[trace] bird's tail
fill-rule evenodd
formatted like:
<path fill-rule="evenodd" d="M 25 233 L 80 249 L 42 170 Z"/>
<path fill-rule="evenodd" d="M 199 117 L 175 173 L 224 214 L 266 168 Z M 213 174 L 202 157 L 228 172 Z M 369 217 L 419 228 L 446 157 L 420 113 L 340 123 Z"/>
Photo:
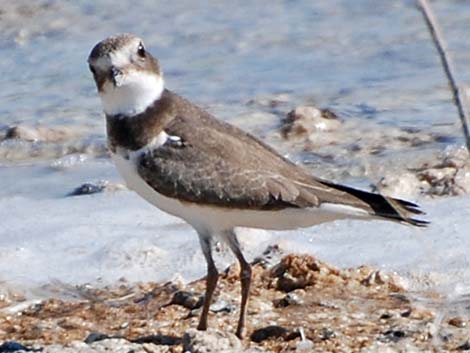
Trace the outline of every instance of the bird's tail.
<path fill-rule="evenodd" d="M 356 189 L 346 186 L 332 183 L 322 180 L 321 183 L 332 188 L 348 193 L 354 196 L 370 206 L 376 216 L 410 224 L 416 226 L 423 227 L 427 226 L 430 222 L 416 218 L 417 215 L 424 215 L 425 213 L 419 209 L 419 205 L 408 201 L 385 196 Z"/>

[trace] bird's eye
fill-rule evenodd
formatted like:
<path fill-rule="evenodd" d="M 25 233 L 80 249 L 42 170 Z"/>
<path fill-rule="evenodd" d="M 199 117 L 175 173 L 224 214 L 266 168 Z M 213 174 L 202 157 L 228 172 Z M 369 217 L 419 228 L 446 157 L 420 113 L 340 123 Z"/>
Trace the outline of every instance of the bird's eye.
<path fill-rule="evenodd" d="M 146 51 L 145 53 L 145 49 L 142 43 L 140 43 L 137 50 L 137 54 L 141 57 L 145 57 Z"/>
<path fill-rule="evenodd" d="M 96 71 L 94 67 L 91 65 L 89 65 L 89 69 L 95 77 L 96 74 Z"/>

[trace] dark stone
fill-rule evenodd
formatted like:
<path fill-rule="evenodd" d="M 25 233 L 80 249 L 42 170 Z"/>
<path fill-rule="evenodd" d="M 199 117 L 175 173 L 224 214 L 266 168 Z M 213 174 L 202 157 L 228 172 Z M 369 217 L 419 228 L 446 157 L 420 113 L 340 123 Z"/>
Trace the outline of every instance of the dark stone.
<path fill-rule="evenodd" d="M 85 338 L 84 342 L 88 344 L 89 344 L 107 339 L 114 338 L 110 336 L 102 333 L 96 332 L 92 332 Z"/>
<path fill-rule="evenodd" d="M 278 326 L 272 325 L 274 326 L 269 326 L 259 329 L 255 330 L 251 335 L 250 337 L 251 341 L 258 343 L 270 338 L 274 338 L 283 337 L 287 336 L 288 332 L 288 330 L 287 329 L 280 326 Z"/>
<path fill-rule="evenodd" d="M 398 329 L 391 329 L 383 333 L 384 340 L 386 341 L 393 342 L 397 342 L 406 337 L 406 335 L 405 331 Z"/>
<path fill-rule="evenodd" d="M 412 312 L 412 309 L 410 308 L 409 308 L 404 311 L 400 313 L 401 317 L 405 317 L 406 318 L 410 316 Z"/>
<path fill-rule="evenodd" d="M 383 313 L 380 317 L 380 319 L 389 319 L 393 316 L 391 314 L 387 312 L 388 313 Z"/>
<path fill-rule="evenodd" d="M 137 338 L 138 339 L 131 340 L 132 343 L 142 344 L 147 343 L 151 343 L 157 345 L 173 346 L 182 343 L 182 338 L 180 337 L 165 335 L 148 335 L 150 336 L 145 336 Z"/>
<path fill-rule="evenodd" d="M 105 183 L 96 184 L 90 183 L 85 183 L 75 189 L 66 196 L 75 196 L 88 195 L 97 193 L 102 192 L 105 188 L 106 187 Z"/>
<path fill-rule="evenodd" d="M 5 139 L 15 139 L 27 141 L 36 141 L 37 139 L 36 132 L 34 129 L 21 126 L 15 126 L 8 128 L 5 135 Z"/>
<path fill-rule="evenodd" d="M 41 349 L 32 349 L 14 341 L 7 341 L 0 345 L 0 353 L 11 353 L 19 351 L 32 351 L 34 352 L 41 351 Z"/>
<path fill-rule="evenodd" d="M 468 341 L 463 344 L 457 347 L 456 349 L 459 350 L 463 351 L 470 350 L 470 344 Z"/>
<path fill-rule="evenodd" d="M 411 302 L 409 298 L 404 294 L 398 293 L 392 293 L 388 296 L 391 298 L 399 300 L 400 302 L 409 304 Z"/>
<path fill-rule="evenodd" d="M 320 332 L 320 338 L 325 341 L 330 339 L 336 337 L 336 333 L 332 330 L 328 328 L 322 328 Z"/>
<path fill-rule="evenodd" d="M 287 295 L 280 299 L 274 300 L 273 303 L 274 307 L 279 308 L 283 308 L 292 305 L 299 305 L 303 304 L 303 302 L 299 297 L 298 295 L 292 293 L 288 293 Z"/>
<path fill-rule="evenodd" d="M 185 291 L 177 291 L 173 296 L 170 303 L 168 304 L 174 304 L 183 306 L 188 309 L 193 310 L 202 307 L 204 301 L 204 297 L 200 295 L 193 293 Z"/>

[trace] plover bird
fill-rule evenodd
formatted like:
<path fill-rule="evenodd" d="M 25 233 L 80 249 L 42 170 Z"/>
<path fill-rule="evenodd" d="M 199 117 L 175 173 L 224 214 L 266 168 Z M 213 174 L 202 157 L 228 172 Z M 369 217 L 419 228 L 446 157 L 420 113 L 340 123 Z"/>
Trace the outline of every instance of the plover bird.
<path fill-rule="evenodd" d="M 236 226 L 278 230 L 285 230 L 311 226 L 340 219 L 389 220 L 423 227 L 427 222 L 415 218 L 421 212 L 416 204 L 356 189 L 314 177 L 304 168 L 293 163 L 253 136 L 227 123 L 220 121 L 196 105 L 165 88 L 163 76 L 158 60 L 147 51 L 142 40 L 130 33 L 110 37 L 98 43 L 92 50 L 88 59 L 89 67 L 93 75 L 106 117 L 108 146 L 117 169 L 129 187 L 144 199 L 160 209 L 186 221 L 196 230 L 207 264 L 206 293 L 198 329 L 206 330 L 210 303 L 218 278 L 218 273 L 212 256 L 211 245 L 215 238 L 223 240 L 233 252 L 240 264 L 241 304 L 236 335 L 242 337 L 251 279 L 251 268 L 242 253 L 235 231 Z"/>

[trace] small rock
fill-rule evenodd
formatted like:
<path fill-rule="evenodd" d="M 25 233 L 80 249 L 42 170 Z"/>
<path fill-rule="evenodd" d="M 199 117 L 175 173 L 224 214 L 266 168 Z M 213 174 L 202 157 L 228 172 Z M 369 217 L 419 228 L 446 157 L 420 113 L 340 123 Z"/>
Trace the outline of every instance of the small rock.
<path fill-rule="evenodd" d="M 7 341 L 0 345 L 0 353 L 7 353 L 21 351 L 33 351 L 33 350 L 22 345 L 14 341 Z"/>
<path fill-rule="evenodd" d="M 290 292 L 297 289 L 302 289 L 308 286 L 313 285 L 317 282 L 319 275 L 330 271 L 330 269 L 326 267 L 322 268 L 322 264 L 314 258 L 310 256 L 301 256 L 295 257 L 288 255 L 281 260 L 281 262 L 272 269 L 273 277 L 277 279 L 277 288 L 285 292 Z"/>
<path fill-rule="evenodd" d="M 281 130 L 284 137 L 287 138 L 294 136 L 300 136 L 309 135 L 314 132 L 329 131 L 337 130 L 342 125 L 335 113 L 327 109 L 321 110 L 315 107 L 309 106 L 301 106 L 289 112 L 284 121 Z"/>
<path fill-rule="evenodd" d="M 146 336 L 140 337 L 131 341 L 132 342 L 134 343 L 145 344 L 151 343 L 157 345 L 173 346 L 174 345 L 181 344 L 182 340 L 180 337 L 165 335 L 149 335 L 151 336 Z"/>
<path fill-rule="evenodd" d="M 406 309 L 400 313 L 400 316 L 405 318 L 410 317 L 411 313 L 413 312 L 412 308 L 407 308 L 409 309 Z"/>
<path fill-rule="evenodd" d="M 110 336 L 102 333 L 96 332 L 92 332 L 86 337 L 84 341 L 86 344 L 90 344 L 96 342 L 98 342 L 104 340 L 114 338 Z"/>
<path fill-rule="evenodd" d="M 293 292 L 290 292 L 285 296 L 281 299 L 275 300 L 273 302 L 274 307 L 279 308 L 288 307 L 286 306 L 293 305 L 301 305 L 304 303 L 297 293 Z"/>
<path fill-rule="evenodd" d="M 37 141 L 40 139 L 40 135 L 37 130 L 31 127 L 23 126 L 14 126 L 12 127 L 11 127 L 7 130 L 5 135 L 5 139 L 18 139 L 26 141 Z"/>
<path fill-rule="evenodd" d="M 112 192 L 124 189 L 124 185 L 120 184 L 109 183 L 108 181 L 104 180 L 103 181 L 99 181 L 95 183 L 85 183 L 75 189 L 66 196 L 76 196 L 89 195 L 106 191 Z"/>
<path fill-rule="evenodd" d="M 394 197 L 409 198 L 416 198 L 418 195 L 422 186 L 422 183 L 414 173 L 408 172 L 403 172 L 398 174 L 394 172 L 390 172 L 381 178 L 376 186 L 372 187 L 373 191 L 378 191 L 385 195 L 393 195 Z"/>
<path fill-rule="evenodd" d="M 204 296 L 199 294 L 186 291 L 177 291 L 173 296 L 169 304 L 170 305 L 180 305 L 188 309 L 192 310 L 200 308 L 203 305 L 204 301 Z"/>
<path fill-rule="evenodd" d="M 243 351 L 241 342 L 236 336 L 230 333 L 213 329 L 209 329 L 206 331 L 199 331 L 195 329 L 186 330 L 183 340 L 183 351 L 191 353 L 212 353 L 210 352 L 219 353 L 239 353 Z"/>
<path fill-rule="evenodd" d="M 242 352 L 244 353 L 275 353 L 271 351 L 267 351 L 260 347 L 252 347 L 244 351 Z"/>
<path fill-rule="evenodd" d="M 145 343 L 145 344 L 142 345 L 143 351 L 146 353 L 172 353 L 175 351 L 171 348 L 173 347 L 163 346 L 157 346 L 159 345 Z M 126 352 L 129 353 L 133 353 L 131 352 Z"/>
<path fill-rule="evenodd" d="M 470 344 L 468 341 L 466 342 L 465 343 L 461 345 L 456 348 L 458 350 L 465 351 L 470 350 Z"/>
<path fill-rule="evenodd" d="M 450 326 L 451 325 L 455 327 L 462 328 L 466 327 L 467 325 L 467 321 L 459 317 L 453 317 L 455 318 L 451 318 L 448 322 Z"/>
<path fill-rule="evenodd" d="M 384 311 L 386 312 L 382 312 L 379 316 L 380 319 L 385 320 L 391 319 L 394 315 L 394 313 L 389 311 Z"/>
<path fill-rule="evenodd" d="M 383 341 L 396 342 L 397 342 L 406 337 L 406 335 L 405 331 L 398 329 L 391 329 L 383 333 Z"/>
<path fill-rule="evenodd" d="M 82 129 L 74 128 L 70 126 L 65 126 L 51 127 L 39 126 L 35 127 L 23 125 L 16 125 L 8 128 L 5 134 L 5 139 L 16 139 L 33 142 L 40 141 L 48 143 L 53 143 L 62 142 L 69 140 L 78 136 L 83 133 Z"/>
<path fill-rule="evenodd" d="M 324 327 L 320 331 L 320 336 L 321 340 L 325 341 L 330 339 L 336 337 L 336 333 L 332 329 Z"/>
<path fill-rule="evenodd" d="M 224 312 L 227 313 L 234 311 L 235 307 L 234 305 L 224 300 L 217 300 L 216 302 L 211 305 L 210 306 L 210 311 L 216 313 Z"/>
<path fill-rule="evenodd" d="M 70 193 L 69 192 L 68 196 L 77 196 L 88 195 L 98 193 L 104 191 L 106 184 L 105 182 L 101 182 L 97 183 L 85 183 L 75 189 Z"/>
<path fill-rule="evenodd" d="M 258 343 L 259 343 L 270 338 L 286 337 L 288 333 L 287 329 L 280 326 L 274 325 L 270 326 L 255 330 L 251 335 L 250 337 L 251 341 Z"/>
<path fill-rule="evenodd" d="M 258 105 L 264 107 L 275 108 L 282 104 L 288 103 L 291 99 L 291 97 L 287 94 L 280 94 L 270 97 L 261 97 L 249 100 L 246 104 L 249 105 Z"/>
<path fill-rule="evenodd" d="M 125 353 L 150 353 L 148 352 L 157 353 L 169 353 L 170 351 L 168 346 L 159 346 L 151 344 L 141 345 L 130 342 L 124 339 L 111 339 L 97 342 L 90 345 L 90 351 L 84 350 L 79 350 L 79 352 L 94 353 L 102 352 Z M 152 349 L 148 348 L 152 347 Z"/>

